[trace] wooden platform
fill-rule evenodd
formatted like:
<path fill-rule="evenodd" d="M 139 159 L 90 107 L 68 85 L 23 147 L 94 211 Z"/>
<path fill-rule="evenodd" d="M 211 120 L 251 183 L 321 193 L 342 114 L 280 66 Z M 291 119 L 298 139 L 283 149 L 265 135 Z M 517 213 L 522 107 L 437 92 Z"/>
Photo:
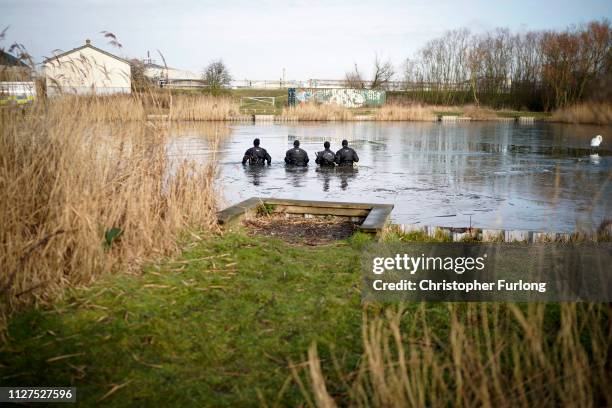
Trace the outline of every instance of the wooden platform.
<path fill-rule="evenodd" d="M 391 204 L 385 204 L 342 202 L 287 199 L 253 197 L 225 209 L 217 213 L 218 222 L 222 225 L 230 225 L 241 222 L 245 216 L 254 216 L 260 206 L 271 206 L 274 213 L 297 214 L 306 216 L 322 216 L 329 215 L 357 219 L 361 222 L 357 230 L 362 232 L 376 234 L 382 230 L 388 221 L 391 211 L 395 207 Z"/>

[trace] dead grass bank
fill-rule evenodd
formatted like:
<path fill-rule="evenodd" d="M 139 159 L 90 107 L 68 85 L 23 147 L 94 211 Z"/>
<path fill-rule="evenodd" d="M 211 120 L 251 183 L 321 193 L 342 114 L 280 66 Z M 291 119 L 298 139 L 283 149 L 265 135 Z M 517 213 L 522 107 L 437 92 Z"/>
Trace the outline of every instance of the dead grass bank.
<path fill-rule="evenodd" d="M 172 102 L 169 110 L 170 120 L 197 121 L 220 121 L 227 120 L 241 115 L 239 111 L 239 103 L 228 97 L 218 97 L 201 95 L 197 96 L 182 95 L 172 97 Z"/>
<path fill-rule="evenodd" d="M 305 121 L 347 121 L 354 120 L 354 113 L 350 109 L 334 104 L 325 105 L 319 104 L 309 103 L 292 107 L 284 108 L 281 116 L 292 120 Z"/>
<path fill-rule="evenodd" d="M 375 110 L 374 116 L 374 120 L 381 121 L 433 121 L 437 120 L 437 116 L 434 112 L 434 108 L 426 105 L 414 104 L 416 105 L 385 105 Z"/>
<path fill-rule="evenodd" d="M 551 117 L 551 121 L 567 123 L 582 124 L 612 125 L 612 104 L 608 103 L 603 103 L 587 102 L 556 110 Z"/>
<path fill-rule="evenodd" d="M 50 98 L 29 109 L 31 111 L 42 110 L 54 117 L 58 117 L 70 111 L 71 115 L 80 116 L 89 120 L 111 122 L 126 122 L 146 120 L 149 114 L 166 116 L 168 120 L 181 121 L 224 121 L 240 115 L 239 110 L 239 103 L 228 97 L 218 97 L 206 95 L 171 95 L 167 93 L 151 93 L 147 94 L 100 96 L 82 96 L 66 95 Z"/>

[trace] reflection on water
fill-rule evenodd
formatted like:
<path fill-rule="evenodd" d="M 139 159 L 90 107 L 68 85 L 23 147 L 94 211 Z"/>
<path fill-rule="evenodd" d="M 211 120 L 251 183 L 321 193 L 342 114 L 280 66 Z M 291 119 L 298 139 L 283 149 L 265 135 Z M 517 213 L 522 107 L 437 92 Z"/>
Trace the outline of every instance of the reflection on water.
<path fill-rule="evenodd" d="M 306 178 L 308 171 L 308 166 L 289 166 L 285 165 L 285 172 L 287 181 L 291 186 L 299 188 L 304 186 Z"/>
<path fill-rule="evenodd" d="M 214 152 L 220 164 L 219 182 L 228 203 L 234 203 L 252 196 L 271 196 L 292 198 L 394 203 L 395 207 L 392 216 L 395 222 L 463 227 L 471 224 L 478 227 L 491 228 L 572 231 L 579 226 L 589 228 L 606 218 L 611 218 L 610 203 L 612 196 L 612 154 L 608 146 L 612 141 L 612 128 L 539 123 L 533 124 L 495 123 L 491 122 L 458 124 L 353 122 L 341 123 L 250 125 L 199 124 L 185 125 L 174 132 L 175 136 L 168 148 L 168 154 L 179 159 L 187 158 L 206 163 Z M 333 150 L 339 149 L 341 139 L 348 139 L 351 147 L 356 149 L 361 159 L 356 169 L 320 168 L 312 163 L 307 168 L 292 168 L 284 166 L 283 159 L 286 150 L 291 147 L 294 139 L 299 139 L 302 147 L 312 155 L 321 149 L 324 141 L 329 139 Z M 272 166 L 252 168 L 240 165 L 242 155 L 257 136 L 272 157 Z M 595 133 L 604 135 L 604 145 L 594 153 L 588 143 Z"/>
<path fill-rule="evenodd" d="M 243 165 L 245 177 L 255 186 L 259 186 L 266 174 L 266 169 L 265 165 Z"/>
<path fill-rule="evenodd" d="M 359 171 L 357 167 L 340 166 L 332 167 L 326 166 L 316 167 L 317 178 L 321 181 L 322 191 L 326 192 L 330 191 L 330 185 L 334 188 L 339 188 L 342 190 L 347 190 L 350 181 L 356 178 Z M 348 196 L 345 201 L 352 200 Z M 335 182 L 332 184 L 332 179 Z"/>

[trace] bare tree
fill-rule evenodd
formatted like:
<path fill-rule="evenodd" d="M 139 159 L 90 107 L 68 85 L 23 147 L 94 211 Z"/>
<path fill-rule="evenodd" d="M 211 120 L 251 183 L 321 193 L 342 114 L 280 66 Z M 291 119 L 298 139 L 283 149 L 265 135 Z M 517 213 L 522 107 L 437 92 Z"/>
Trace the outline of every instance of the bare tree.
<path fill-rule="evenodd" d="M 370 85 L 370 89 L 387 89 L 389 83 L 393 78 L 395 74 L 394 68 L 391 62 L 388 60 L 384 62 L 379 59 L 378 55 L 376 54 L 374 64 L 374 70 L 372 79 Z"/>
<path fill-rule="evenodd" d="M 229 70 L 222 60 L 220 59 L 211 62 L 205 69 L 203 74 L 203 78 L 208 87 L 213 91 L 218 91 L 227 87 L 231 84 L 232 78 L 230 74 Z"/>
<path fill-rule="evenodd" d="M 468 51 L 467 56 L 467 61 L 469 73 L 469 82 L 472 95 L 474 102 L 477 106 L 480 105 L 480 102 L 477 95 L 478 89 L 478 79 L 482 74 L 483 68 L 483 64 L 484 56 L 486 52 L 483 47 L 481 43 L 474 43 Z"/>
<path fill-rule="evenodd" d="M 365 85 L 364 81 L 356 63 L 355 63 L 353 71 L 346 72 L 345 77 L 345 85 L 347 88 L 360 89 L 364 89 Z"/>
<path fill-rule="evenodd" d="M 419 61 L 415 59 L 410 58 L 406 58 L 406 59 L 402 67 L 403 69 L 403 89 L 406 91 L 416 90 L 420 85 L 422 88 L 423 78 L 422 73 L 420 67 Z"/>

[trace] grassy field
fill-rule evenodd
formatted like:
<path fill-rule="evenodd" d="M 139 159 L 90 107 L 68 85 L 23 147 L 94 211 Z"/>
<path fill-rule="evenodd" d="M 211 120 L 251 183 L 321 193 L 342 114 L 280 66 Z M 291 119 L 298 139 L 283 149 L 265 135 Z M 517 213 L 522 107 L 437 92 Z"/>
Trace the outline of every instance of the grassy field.
<path fill-rule="evenodd" d="M 252 114 L 266 114 L 279 115 L 287 104 L 288 97 L 287 93 L 287 89 L 230 89 L 226 91 L 228 96 L 240 106 L 240 113 L 245 115 Z M 274 97 L 275 99 L 273 105 L 266 102 L 257 101 L 250 99 L 246 99 L 250 97 Z"/>
<path fill-rule="evenodd" d="M 63 300 L 50 307 L 28 310 L 13 317 L 8 328 L 9 341 L 0 350 L 0 375 L 3 385 L 49 384 L 78 387 L 78 399 L 83 406 L 349 406 L 476 406 L 500 404 L 504 406 L 606 405 L 612 401 L 609 386 L 610 310 L 604 305 L 551 304 L 547 305 L 411 303 L 401 306 L 360 303 L 359 252 L 369 238 L 360 234 L 325 246 L 290 245 L 275 239 L 248 236 L 241 230 L 219 235 L 183 240 L 183 255 L 148 265 L 142 273 L 106 275 L 86 288 L 70 290 Z M 422 240 L 421 235 L 387 237 L 387 239 Z"/>

